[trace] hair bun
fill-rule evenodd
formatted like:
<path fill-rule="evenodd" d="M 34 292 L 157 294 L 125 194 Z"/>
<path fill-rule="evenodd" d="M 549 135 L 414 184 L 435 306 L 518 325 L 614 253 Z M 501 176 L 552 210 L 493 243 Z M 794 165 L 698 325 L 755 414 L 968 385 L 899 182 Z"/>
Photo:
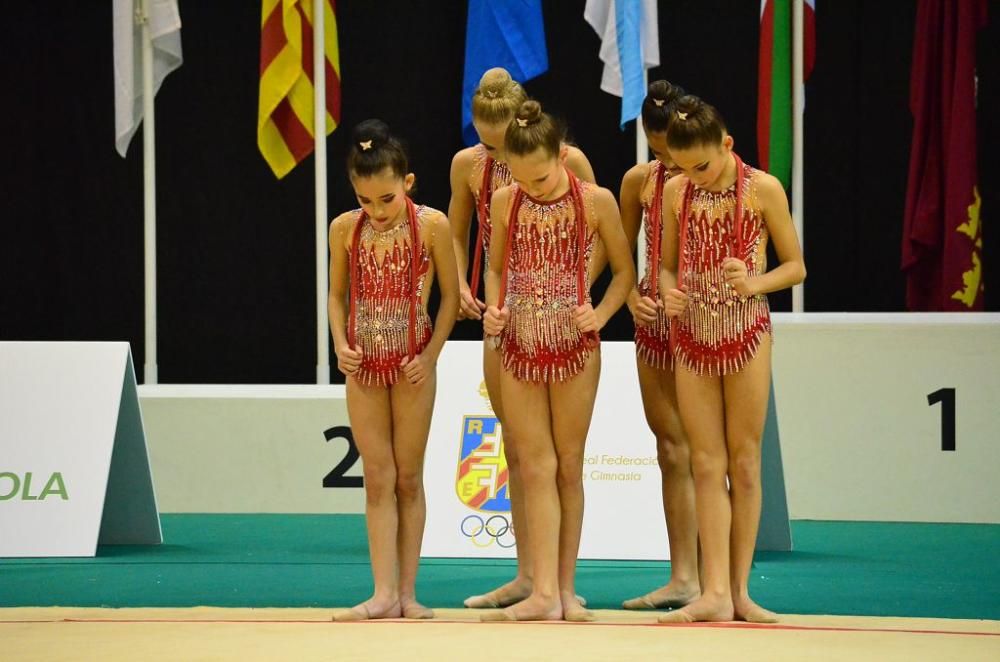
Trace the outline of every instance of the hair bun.
<path fill-rule="evenodd" d="M 690 114 L 697 112 L 705 103 L 697 96 L 689 94 L 686 94 L 675 101 L 674 111 Z"/>
<path fill-rule="evenodd" d="M 542 116 L 542 108 L 540 103 L 530 99 L 523 102 L 518 109 L 516 116 L 517 125 L 521 127 L 525 127 L 539 122 Z"/>
<path fill-rule="evenodd" d="M 509 88 L 514 82 L 508 71 L 500 67 L 496 67 L 486 71 L 481 78 L 479 82 L 479 92 L 484 96 L 491 99 L 500 98 L 506 96 Z"/>
<path fill-rule="evenodd" d="M 656 80 L 649 84 L 647 90 L 647 96 L 654 100 L 662 101 L 664 104 L 668 104 L 685 95 L 685 91 L 679 85 L 675 85 L 665 80 Z M 663 104 L 657 104 L 658 107 Z"/>
<path fill-rule="evenodd" d="M 384 122 L 378 119 L 368 119 L 358 124 L 354 129 L 352 135 L 352 143 L 365 151 L 383 145 L 390 139 L 391 135 L 388 125 Z"/>

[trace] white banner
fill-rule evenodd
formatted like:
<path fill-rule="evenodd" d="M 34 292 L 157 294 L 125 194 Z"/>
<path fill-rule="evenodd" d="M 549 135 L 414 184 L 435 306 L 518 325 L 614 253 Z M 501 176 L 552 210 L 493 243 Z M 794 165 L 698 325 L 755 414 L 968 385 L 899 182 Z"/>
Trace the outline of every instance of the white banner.
<path fill-rule="evenodd" d="M 511 526 L 506 463 L 502 454 L 502 432 L 490 405 L 482 376 L 482 342 L 447 342 L 438 362 L 438 392 L 425 464 L 427 515 L 422 554 L 428 557 L 506 558 L 515 556 L 515 533 Z M 585 456 L 584 479 L 586 502 L 580 558 L 661 560 L 669 558 L 654 437 L 645 423 L 637 379 L 633 343 L 602 343 L 602 374 Z"/>

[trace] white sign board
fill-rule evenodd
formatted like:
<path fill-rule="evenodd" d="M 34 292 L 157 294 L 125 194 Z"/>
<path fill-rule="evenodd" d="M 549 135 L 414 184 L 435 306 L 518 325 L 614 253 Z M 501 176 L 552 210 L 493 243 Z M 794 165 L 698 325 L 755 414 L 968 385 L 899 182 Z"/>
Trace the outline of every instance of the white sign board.
<path fill-rule="evenodd" d="M 122 342 L 0 342 L 0 557 L 95 556 L 97 543 L 124 544 L 160 543 L 162 539 L 154 496 L 129 344 Z"/>

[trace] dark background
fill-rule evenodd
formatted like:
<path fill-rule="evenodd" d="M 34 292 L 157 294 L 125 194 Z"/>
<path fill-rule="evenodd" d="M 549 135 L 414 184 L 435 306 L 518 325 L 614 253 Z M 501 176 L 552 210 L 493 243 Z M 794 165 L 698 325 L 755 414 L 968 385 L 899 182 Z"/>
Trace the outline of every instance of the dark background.
<path fill-rule="evenodd" d="M 313 163 L 310 157 L 279 183 L 259 155 L 256 144 L 260 4 L 246 0 L 180 1 L 184 66 L 167 77 L 157 98 L 159 380 L 163 382 L 308 383 L 315 381 L 315 310 Z M 6 154 L 0 197 L 0 340 L 130 340 L 137 367 L 143 364 L 142 132 L 138 132 L 124 161 L 114 150 L 111 2 L 68 0 L 59 4 L 17 3 L 7 7 L 2 88 Z M 903 311 L 906 284 L 899 269 L 901 228 L 912 122 L 907 105 L 916 2 L 909 0 L 821 0 L 817 9 L 817 60 L 807 87 L 804 247 L 809 274 L 805 289 L 806 311 Z M 447 209 L 449 159 L 459 148 L 466 3 L 434 1 L 389 2 L 341 0 L 338 5 L 343 107 L 342 126 L 329 137 L 329 216 L 356 206 L 342 167 L 350 126 L 367 117 L 380 116 L 408 141 L 419 187 L 418 201 Z M 661 62 L 650 78 L 666 77 L 707 98 L 723 111 L 743 158 L 756 163 L 756 89 L 759 4 L 756 0 L 672 0 L 660 2 Z M 599 39 L 583 19 L 583 1 L 544 2 L 550 71 L 527 84 L 528 92 L 569 122 L 573 139 L 589 155 L 600 183 L 616 192 L 622 175 L 634 161 L 634 126 L 618 131 L 619 100 L 600 91 Z M 987 310 L 999 310 L 1000 235 L 989 221 L 999 208 L 1000 168 L 991 156 L 1000 143 L 996 118 L 1000 116 L 1000 0 L 990 0 L 991 25 L 979 35 L 979 147 Z M 604 331 L 604 339 L 630 339 L 631 324 L 621 312 Z M 452 337 L 476 338 L 481 330 L 465 321 Z M 788 292 L 772 296 L 773 310 L 790 309 Z"/>

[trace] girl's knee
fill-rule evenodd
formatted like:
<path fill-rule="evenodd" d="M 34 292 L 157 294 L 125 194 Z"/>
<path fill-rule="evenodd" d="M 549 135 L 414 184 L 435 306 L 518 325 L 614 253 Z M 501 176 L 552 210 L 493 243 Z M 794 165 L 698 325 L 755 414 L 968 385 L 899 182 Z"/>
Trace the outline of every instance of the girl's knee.
<path fill-rule="evenodd" d="M 716 453 L 703 450 L 696 450 L 691 452 L 690 457 L 692 474 L 696 480 L 711 480 L 725 477 L 727 470 L 727 458 L 725 453 Z"/>
<path fill-rule="evenodd" d="M 412 501 L 418 499 L 423 491 L 422 472 L 411 470 L 398 470 L 395 483 L 395 495 L 399 501 Z"/>
<path fill-rule="evenodd" d="M 658 438 L 657 443 L 657 458 L 660 469 L 664 472 L 671 472 L 678 469 L 689 469 L 691 465 L 691 454 L 689 446 L 685 443 L 679 443 L 674 436 L 666 435 Z"/>
<path fill-rule="evenodd" d="M 387 500 L 392 500 L 395 496 L 397 477 L 393 463 L 379 464 L 367 462 L 364 466 L 364 476 L 366 500 L 369 505 L 378 505 Z"/>
<path fill-rule="evenodd" d="M 731 454 L 729 460 L 729 474 L 730 482 L 734 489 L 745 490 L 752 490 L 760 488 L 761 459 L 759 449 L 754 449 Z"/>
<path fill-rule="evenodd" d="M 533 458 L 521 465 L 521 474 L 523 482 L 527 485 L 532 485 L 548 483 L 556 479 L 557 469 L 557 462 L 556 458 L 554 454 L 543 457 Z"/>
<path fill-rule="evenodd" d="M 560 489 L 567 489 L 578 488 L 582 490 L 582 455 L 578 461 L 574 460 L 561 460 L 557 470 L 557 484 Z"/>

